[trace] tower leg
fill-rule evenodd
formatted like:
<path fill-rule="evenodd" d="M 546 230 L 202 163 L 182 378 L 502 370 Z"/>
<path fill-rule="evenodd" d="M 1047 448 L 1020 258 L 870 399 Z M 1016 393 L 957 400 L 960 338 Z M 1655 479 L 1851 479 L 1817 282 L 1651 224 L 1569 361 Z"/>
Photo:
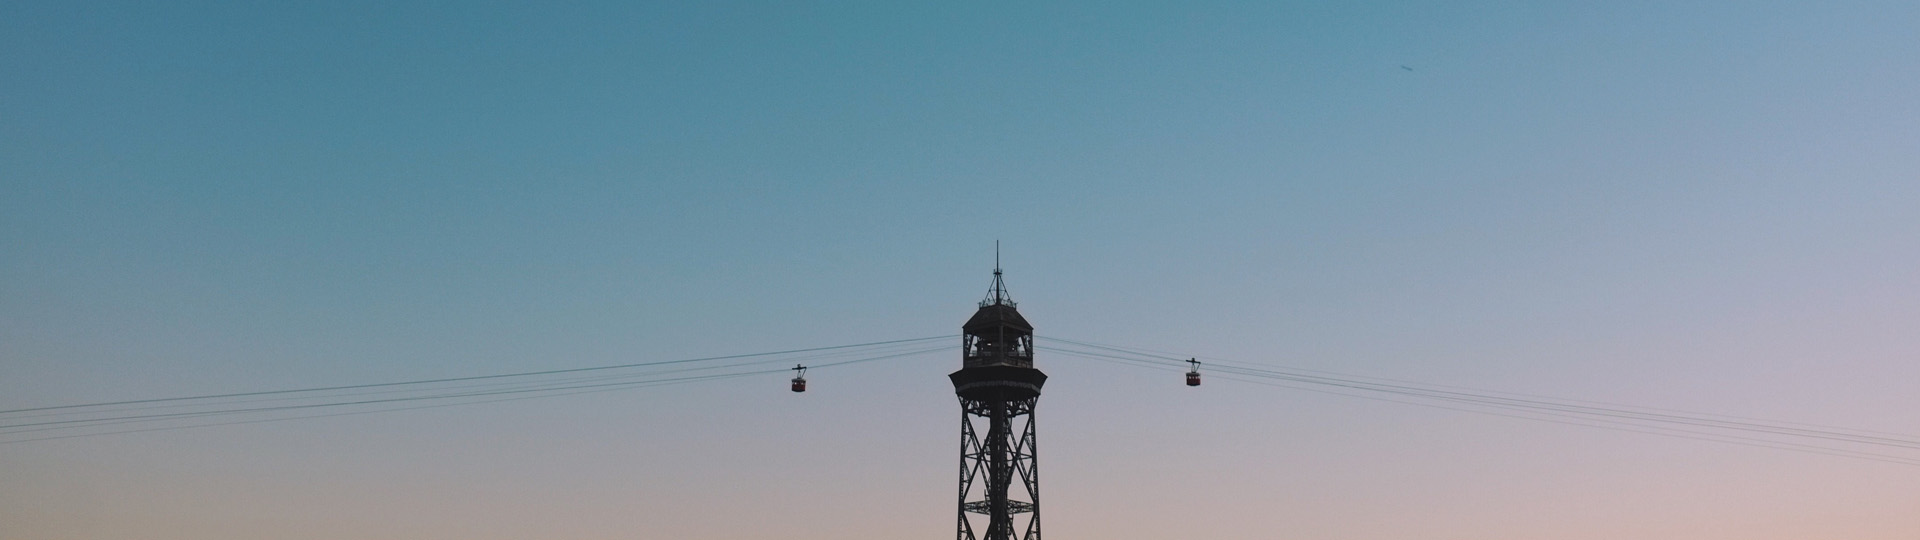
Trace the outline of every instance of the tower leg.
<path fill-rule="evenodd" d="M 962 452 L 957 540 L 1040 540 L 1038 503 L 1037 442 L 1032 410 L 1037 401 L 1036 397 L 1013 401 L 1005 400 L 983 401 L 963 398 Z M 985 523 L 977 523 L 969 514 L 986 516 Z M 1024 416 L 1021 430 L 1015 431 L 1014 424 Z M 980 436 L 979 424 L 986 424 L 985 437 Z"/>
<path fill-rule="evenodd" d="M 996 401 L 989 404 L 990 431 L 988 444 L 989 448 L 991 479 L 988 498 L 990 515 L 988 540 L 1011 540 L 1011 517 L 1008 511 L 1008 486 L 1011 475 L 1007 445 L 1010 432 L 1007 402 Z"/>

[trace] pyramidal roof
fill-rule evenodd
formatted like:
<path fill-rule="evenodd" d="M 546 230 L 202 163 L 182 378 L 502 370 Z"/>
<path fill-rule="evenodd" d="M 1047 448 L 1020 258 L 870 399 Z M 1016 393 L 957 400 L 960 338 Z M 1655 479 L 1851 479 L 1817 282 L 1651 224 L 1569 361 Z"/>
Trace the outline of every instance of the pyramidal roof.
<path fill-rule="evenodd" d="M 1007 292 L 1004 284 L 1002 270 L 996 267 L 993 283 L 986 297 L 981 301 L 979 310 L 963 325 L 963 329 L 970 332 L 995 328 L 1012 328 L 1031 333 L 1033 328 L 1016 309 L 1016 304 Z"/>

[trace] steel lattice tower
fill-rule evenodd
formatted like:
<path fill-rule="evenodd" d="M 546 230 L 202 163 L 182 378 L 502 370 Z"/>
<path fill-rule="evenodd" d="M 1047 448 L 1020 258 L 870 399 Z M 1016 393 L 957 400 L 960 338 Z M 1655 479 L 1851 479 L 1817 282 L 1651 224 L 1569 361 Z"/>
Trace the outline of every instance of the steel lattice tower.
<path fill-rule="evenodd" d="M 1047 375 L 1033 367 L 1032 326 L 1017 312 L 1015 303 L 1008 297 L 997 262 L 992 287 L 977 311 L 963 326 L 963 368 L 949 375 L 962 406 L 962 434 L 957 540 L 1041 540 L 1038 485 L 1037 450 L 1034 409 Z"/>

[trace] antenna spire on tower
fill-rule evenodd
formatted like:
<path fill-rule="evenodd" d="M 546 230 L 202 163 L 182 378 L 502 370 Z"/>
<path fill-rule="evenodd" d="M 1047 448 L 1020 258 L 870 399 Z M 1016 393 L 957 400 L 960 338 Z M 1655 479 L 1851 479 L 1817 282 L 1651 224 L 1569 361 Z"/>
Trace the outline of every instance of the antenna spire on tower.
<path fill-rule="evenodd" d="M 979 304 L 983 307 L 991 305 L 1003 305 L 1011 307 L 1017 305 L 1011 299 L 1006 290 L 1003 279 L 1003 274 L 1000 264 L 999 241 L 996 240 L 995 256 L 994 281 L 986 298 Z"/>

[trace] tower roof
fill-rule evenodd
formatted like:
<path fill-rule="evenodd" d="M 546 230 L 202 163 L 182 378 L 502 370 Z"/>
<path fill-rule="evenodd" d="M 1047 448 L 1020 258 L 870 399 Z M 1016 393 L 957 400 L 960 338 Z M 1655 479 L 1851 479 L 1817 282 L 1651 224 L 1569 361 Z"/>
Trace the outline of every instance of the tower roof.
<path fill-rule="evenodd" d="M 976 312 L 963 326 L 963 331 L 973 333 L 998 328 L 1011 328 L 1019 330 L 1025 333 L 1031 333 L 1034 329 L 1012 304 L 987 304 L 980 307 Z"/>
<path fill-rule="evenodd" d="M 1030 334 L 1033 328 L 1016 309 L 1017 304 L 1012 300 L 1005 287 L 1002 270 L 999 268 L 996 253 L 996 265 L 992 284 L 986 296 L 980 303 L 980 308 L 963 326 L 963 330 L 973 333 L 977 330 L 983 330 L 995 328 L 1014 328 Z"/>

